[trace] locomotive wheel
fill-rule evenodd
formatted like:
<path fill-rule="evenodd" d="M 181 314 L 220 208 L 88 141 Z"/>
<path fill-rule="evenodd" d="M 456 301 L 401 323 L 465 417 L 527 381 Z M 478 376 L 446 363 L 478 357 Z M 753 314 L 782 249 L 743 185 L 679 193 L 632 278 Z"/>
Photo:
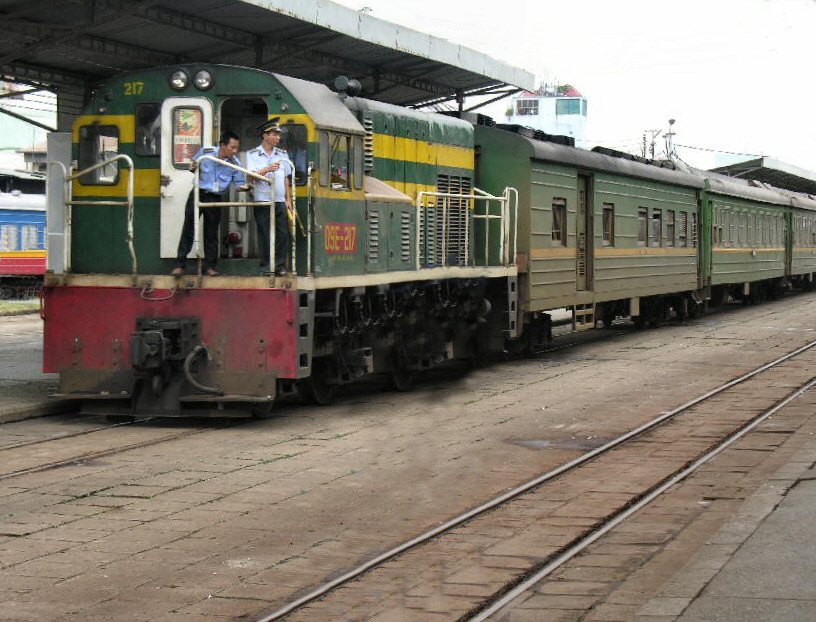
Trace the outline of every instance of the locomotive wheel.
<path fill-rule="evenodd" d="M 317 405 L 323 406 L 330 405 L 335 400 L 337 385 L 328 383 L 328 365 L 325 363 L 319 363 L 320 359 L 316 359 L 312 368 L 312 372 L 310 376 L 300 382 L 301 396 L 308 402 Z"/>
<path fill-rule="evenodd" d="M 394 369 L 389 372 L 388 377 L 390 388 L 399 392 L 406 392 L 413 389 L 416 375 L 414 371 L 403 369 Z"/>
<path fill-rule="evenodd" d="M 415 375 L 415 371 L 408 368 L 403 358 L 398 351 L 392 354 L 391 359 L 391 368 L 388 373 L 388 383 L 390 388 L 399 392 L 406 392 L 411 390 L 414 385 Z"/>
<path fill-rule="evenodd" d="M 602 324 L 604 329 L 612 329 L 612 324 L 616 316 L 614 308 L 608 307 L 603 310 L 601 317 Z"/>
<path fill-rule="evenodd" d="M 274 413 L 274 402 L 254 403 L 250 408 L 251 417 L 258 419 L 264 419 L 272 417 Z"/>

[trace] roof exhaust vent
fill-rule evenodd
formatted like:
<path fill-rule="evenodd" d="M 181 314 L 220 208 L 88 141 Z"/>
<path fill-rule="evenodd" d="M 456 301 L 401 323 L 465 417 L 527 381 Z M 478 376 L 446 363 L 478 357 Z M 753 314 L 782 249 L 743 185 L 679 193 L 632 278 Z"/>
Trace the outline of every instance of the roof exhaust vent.
<path fill-rule="evenodd" d="M 355 79 L 350 79 L 345 76 L 338 76 L 334 82 L 335 89 L 343 99 L 348 96 L 354 97 L 360 94 L 362 87 L 361 83 Z"/>

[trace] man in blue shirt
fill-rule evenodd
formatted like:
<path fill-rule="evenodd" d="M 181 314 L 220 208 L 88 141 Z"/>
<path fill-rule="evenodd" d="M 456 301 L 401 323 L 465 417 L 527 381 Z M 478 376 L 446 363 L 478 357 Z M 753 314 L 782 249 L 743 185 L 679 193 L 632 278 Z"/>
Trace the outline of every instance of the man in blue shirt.
<path fill-rule="evenodd" d="M 201 171 L 199 177 L 199 201 L 208 203 L 228 201 L 230 184 L 239 187 L 246 186 L 245 176 L 241 172 L 210 160 L 206 160 L 201 163 Z M 204 273 L 208 276 L 218 276 L 216 269 L 219 246 L 219 226 L 221 218 L 221 207 L 207 207 L 199 209 L 204 221 Z M 197 152 L 190 163 L 190 171 L 195 172 L 200 158 L 205 155 L 211 155 L 240 167 L 240 162 L 236 156 L 240 145 L 240 138 L 232 131 L 224 131 L 221 135 L 218 146 L 204 147 Z M 194 237 L 193 221 L 194 203 L 193 189 L 190 194 L 186 204 L 184 222 L 178 248 L 176 266 L 170 274 L 177 277 L 184 274 L 187 256 L 192 248 Z"/>
<path fill-rule="evenodd" d="M 275 230 L 276 234 L 274 263 L 276 276 L 284 276 L 288 274 L 286 267 L 287 250 L 289 246 L 289 231 L 287 211 L 292 209 L 291 185 L 289 179 L 293 173 L 286 151 L 277 148 L 281 138 L 281 130 L 278 116 L 258 126 L 258 130 L 263 140 L 258 147 L 247 152 L 247 168 L 269 179 L 269 183 L 257 182 L 254 187 L 254 201 L 274 201 L 275 209 Z M 258 234 L 260 263 L 260 272 L 264 274 L 269 272 L 270 208 L 262 205 L 253 207 Z"/>

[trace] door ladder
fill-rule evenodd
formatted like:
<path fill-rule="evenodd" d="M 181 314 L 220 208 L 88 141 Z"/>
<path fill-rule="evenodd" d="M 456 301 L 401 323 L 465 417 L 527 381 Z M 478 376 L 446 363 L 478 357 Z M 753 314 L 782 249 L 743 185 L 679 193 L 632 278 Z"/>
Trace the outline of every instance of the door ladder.
<path fill-rule="evenodd" d="M 574 305 L 572 308 L 572 322 L 574 331 L 581 331 L 591 329 L 595 327 L 595 306 L 594 302 L 589 304 L 584 304 Z"/>

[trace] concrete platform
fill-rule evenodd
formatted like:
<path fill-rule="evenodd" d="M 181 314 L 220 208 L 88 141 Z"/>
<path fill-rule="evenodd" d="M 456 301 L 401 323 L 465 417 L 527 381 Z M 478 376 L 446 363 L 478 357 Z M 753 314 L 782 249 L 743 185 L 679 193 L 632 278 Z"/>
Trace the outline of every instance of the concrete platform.
<path fill-rule="evenodd" d="M 37 313 L 0 317 L 0 424 L 43 415 L 69 411 L 74 407 L 72 403 L 49 398 L 57 389 L 57 374 L 45 374 L 42 370 L 43 322 Z"/>
<path fill-rule="evenodd" d="M 734 552 L 718 572 L 683 611 L 679 617 L 667 618 L 681 622 L 742 622 L 752 620 L 783 622 L 811 622 L 816 619 L 816 540 L 814 536 L 813 517 L 816 513 L 816 470 L 811 468 L 801 473 L 784 497 Z M 742 517 L 738 517 L 723 528 L 734 533 L 751 524 Z"/>
<path fill-rule="evenodd" d="M 690 324 L 620 335 L 562 350 L 545 358 L 493 366 L 464 376 L 422 384 L 412 395 L 360 389 L 332 408 L 283 408 L 277 418 L 221 429 L 201 428 L 195 436 L 9 480 L 0 487 L 5 531 L 0 532 L 0 620 L 52 620 L 173 622 L 251 620 L 320 581 L 484 499 L 487 491 L 500 491 L 565 461 L 598 436 L 608 438 L 636 424 L 630 405 L 656 399 L 653 410 L 667 409 L 723 380 L 812 339 L 815 300 L 799 298 L 707 317 Z M 816 505 L 813 465 L 816 460 L 816 423 L 795 435 L 806 440 L 762 477 L 757 492 L 707 502 L 696 492 L 688 496 L 692 505 L 710 504 L 708 525 L 723 515 L 702 551 L 688 552 L 680 538 L 663 550 L 672 563 L 665 580 L 686 578 L 683 590 L 630 594 L 632 605 L 570 613 L 582 598 L 574 593 L 558 600 L 571 606 L 515 613 L 508 620 L 587 620 L 661 622 L 677 620 L 813 620 L 816 589 L 811 589 L 816 552 L 807 520 Z M 0 408 L 46 403 L 57 378 L 39 372 L 37 318 L 12 326 L 0 317 Z M 52 461 L 57 450 L 72 455 L 177 431 L 179 423 L 157 424 L 105 431 L 45 446 Z M 24 441 L 80 428 L 68 416 L 1 426 L 0 431 Z M 715 479 L 745 472 L 742 463 L 706 475 Z M 447 615 L 416 616 L 368 619 L 458 619 Z M 598 577 L 603 569 L 617 586 L 616 569 L 591 568 Z M 603 579 L 584 580 L 586 589 L 597 589 Z M 414 596 L 418 613 L 425 597 Z M 780 451 L 753 450 L 777 457 Z M 813 419 L 812 405 L 803 415 Z"/>

